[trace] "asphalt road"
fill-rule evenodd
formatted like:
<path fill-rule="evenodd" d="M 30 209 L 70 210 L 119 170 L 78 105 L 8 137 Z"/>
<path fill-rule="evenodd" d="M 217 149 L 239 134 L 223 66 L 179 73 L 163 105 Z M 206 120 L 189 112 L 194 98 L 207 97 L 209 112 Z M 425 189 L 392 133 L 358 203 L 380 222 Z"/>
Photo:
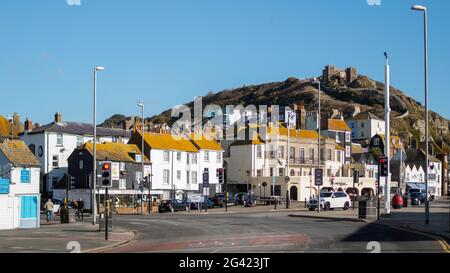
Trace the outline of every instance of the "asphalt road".
<path fill-rule="evenodd" d="M 370 224 L 355 222 L 299 218 L 289 217 L 287 212 L 260 212 L 256 213 L 235 214 L 181 215 L 164 214 L 153 216 L 115 216 L 114 221 L 116 225 L 126 229 L 137 231 L 137 236 L 129 243 L 105 252 L 177 252 L 222 253 L 292 252 L 296 253 L 307 252 L 367 253 L 378 250 L 384 253 L 444 253 L 444 249 L 439 241 L 429 236 L 379 224 Z"/>

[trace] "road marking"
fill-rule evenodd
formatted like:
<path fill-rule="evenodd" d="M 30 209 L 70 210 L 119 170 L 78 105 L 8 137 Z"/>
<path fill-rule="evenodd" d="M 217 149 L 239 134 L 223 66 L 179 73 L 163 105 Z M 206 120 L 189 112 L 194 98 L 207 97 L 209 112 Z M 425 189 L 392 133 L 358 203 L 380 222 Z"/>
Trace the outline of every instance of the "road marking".
<path fill-rule="evenodd" d="M 401 227 L 392 225 L 390 225 L 390 227 L 404 231 L 414 233 L 428 237 L 429 237 L 435 240 L 439 243 L 441 247 L 446 253 L 450 253 L 450 247 L 446 241 L 446 240 L 439 236 L 423 232 L 406 228 Z"/>

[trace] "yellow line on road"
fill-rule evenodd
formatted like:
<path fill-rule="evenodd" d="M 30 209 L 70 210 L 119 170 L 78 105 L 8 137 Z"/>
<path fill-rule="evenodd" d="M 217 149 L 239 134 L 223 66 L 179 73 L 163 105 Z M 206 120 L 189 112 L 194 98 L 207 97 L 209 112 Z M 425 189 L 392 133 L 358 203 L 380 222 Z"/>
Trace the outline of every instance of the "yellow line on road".
<path fill-rule="evenodd" d="M 450 253 L 450 247 L 446 241 L 446 240 L 439 236 L 423 232 L 407 228 L 400 227 L 398 226 L 390 225 L 390 227 L 401 230 L 409 232 L 414 233 L 432 238 L 438 242 L 443 250 L 447 253 Z"/>

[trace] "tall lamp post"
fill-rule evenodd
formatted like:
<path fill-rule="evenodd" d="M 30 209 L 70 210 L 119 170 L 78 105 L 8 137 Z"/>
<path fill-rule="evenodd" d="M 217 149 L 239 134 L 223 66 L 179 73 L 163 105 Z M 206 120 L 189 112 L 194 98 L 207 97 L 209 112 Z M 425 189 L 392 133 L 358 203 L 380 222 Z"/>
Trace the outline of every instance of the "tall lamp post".
<path fill-rule="evenodd" d="M 144 103 L 141 101 L 138 102 L 138 107 L 142 108 L 141 109 L 141 154 L 141 166 L 142 178 L 142 182 L 144 181 L 145 173 L 144 160 L 145 156 L 144 149 L 144 128 L 145 124 L 144 115 Z M 147 178 L 149 190 L 149 194 L 148 198 L 150 198 L 150 183 Z M 141 204 L 141 213 L 143 213 L 143 204 Z M 142 195 L 143 195 L 143 191 L 144 189 L 142 187 Z M 143 200 L 143 196 L 141 197 L 141 201 Z"/>
<path fill-rule="evenodd" d="M 318 84 L 318 107 L 317 120 L 317 124 L 318 140 L 317 138 L 318 144 L 318 163 L 317 168 L 320 169 L 321 159 L 321 147 L 320 143 L 321 125 L 321 84 L 320 82 L 316 77 L 313 82 Z M 320 187 L 318 184 L 317 188 L 318 192 L 318 198 L 317 196 L 318 204 L 318 213 L 320 213 Z"/>
<path fill-rule="evenodd" d="M 97 167 L 97 162 L 96 145 L 97 139 L 96 118 L 96 114 L 97 108 L 96 110 L 97 90 L 97 72 L 99 71 L 103 71 L 105 67 L 97 66 L 94 69 L 94 82 L 93 105 L 93 166 L 92 189 L 92 209 L 91 209 L 93 216 L 93 225 L 97 224 L 96 223 L 97 206 L 96 201 L 96 193 Z"/>
<path fill-rule="evenodd" d="M 429 158 L 429 138 L 428 119 L 429 121 L 428 112 L 428 43 L 427 20 L 427 7 L 420 5 L 414 5 L 411 10 L 423 12 L 424 26 L 424 67 L 425 89 L 425 146 L 426 153 L 425 184 L 425 188 L 427 197 L 425 203 L 425 224 L 429 224 L 429 205 L 428 194 L 428 190 Z"/>

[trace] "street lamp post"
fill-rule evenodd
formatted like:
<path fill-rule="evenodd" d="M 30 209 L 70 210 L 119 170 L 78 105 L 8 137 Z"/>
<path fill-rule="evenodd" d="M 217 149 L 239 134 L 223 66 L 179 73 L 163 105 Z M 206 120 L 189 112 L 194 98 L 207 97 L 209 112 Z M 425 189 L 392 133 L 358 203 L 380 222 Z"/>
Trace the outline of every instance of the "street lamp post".
<path fill-rule="evenodd" d="M 425 90 L 425 142 L 426 158 L 425 163 L 426 161 L 425 174 L 425 188 L 427 196 L 425 203 L 425 224 L 429 224 L 429 208 L 428 191 L 429 159 L 429 138 L 428 119 L 429 121 L 428 112 L 428 43 L 427 20 L 427 7 L 419 5 L 414 5 L 411 9 L 415 11 L 419 11 L 423 12 L 424 18 L 423 16 L 424 22 L 424 68 Z"/>
<path fill-rule="evenodd" d="M 320 143 L 321 125 L 321 84 L 319 80 L 315 79 L 314 78 L 314 82 L 318 84 L 318 107 L 317 120 L 317 124 L 318 140 L 317 138 L 318 144 L 318 164 L 317 168 L 320 169 L 321 159 L 321 147 Z M 318 192 L 317 202 L 318 200 L 318 213 L 320 213 L 320 187 L 318 184 L 317 188 Z"/>
<path fill-rule="evenodd" d="M 103 71 L 105 67 L 96 66 L 94 69 L 94 81 L 93 104 L 93 165 L 92 192 L 92 200 L 91 204 L 92 208 L 91 209 L 93 216 L 93 225 L 97 224 L 96 223 L 97 206 L 96 201 L 96 191 L 97 185 L 96 187 L 97 173 L 97 162 L 96 145 L 97 139 L 96 120 L 96 116 L 97 108 L 96 110 L 97 90 L 97 71 Z"/>
<path fill-rule="evenodd" d="M 145 156 L 144 147 L 144 127 L 145 123 L 144 118 L 144 103 L 141 101 L 138 102 L 138 107 L 142 108 L 141 109 L 141 167 L 142 177 L 142 181 L 144 181 L 145 173 L 144 160 Z M 142 187 L 141 206 L 141 213 L 143 213 L 143 194 L 144 190 Z M 149 189 L 149 194 L 148 198 L 150 198 L 150 182 L 148 178 L 147 181 Z"/>

